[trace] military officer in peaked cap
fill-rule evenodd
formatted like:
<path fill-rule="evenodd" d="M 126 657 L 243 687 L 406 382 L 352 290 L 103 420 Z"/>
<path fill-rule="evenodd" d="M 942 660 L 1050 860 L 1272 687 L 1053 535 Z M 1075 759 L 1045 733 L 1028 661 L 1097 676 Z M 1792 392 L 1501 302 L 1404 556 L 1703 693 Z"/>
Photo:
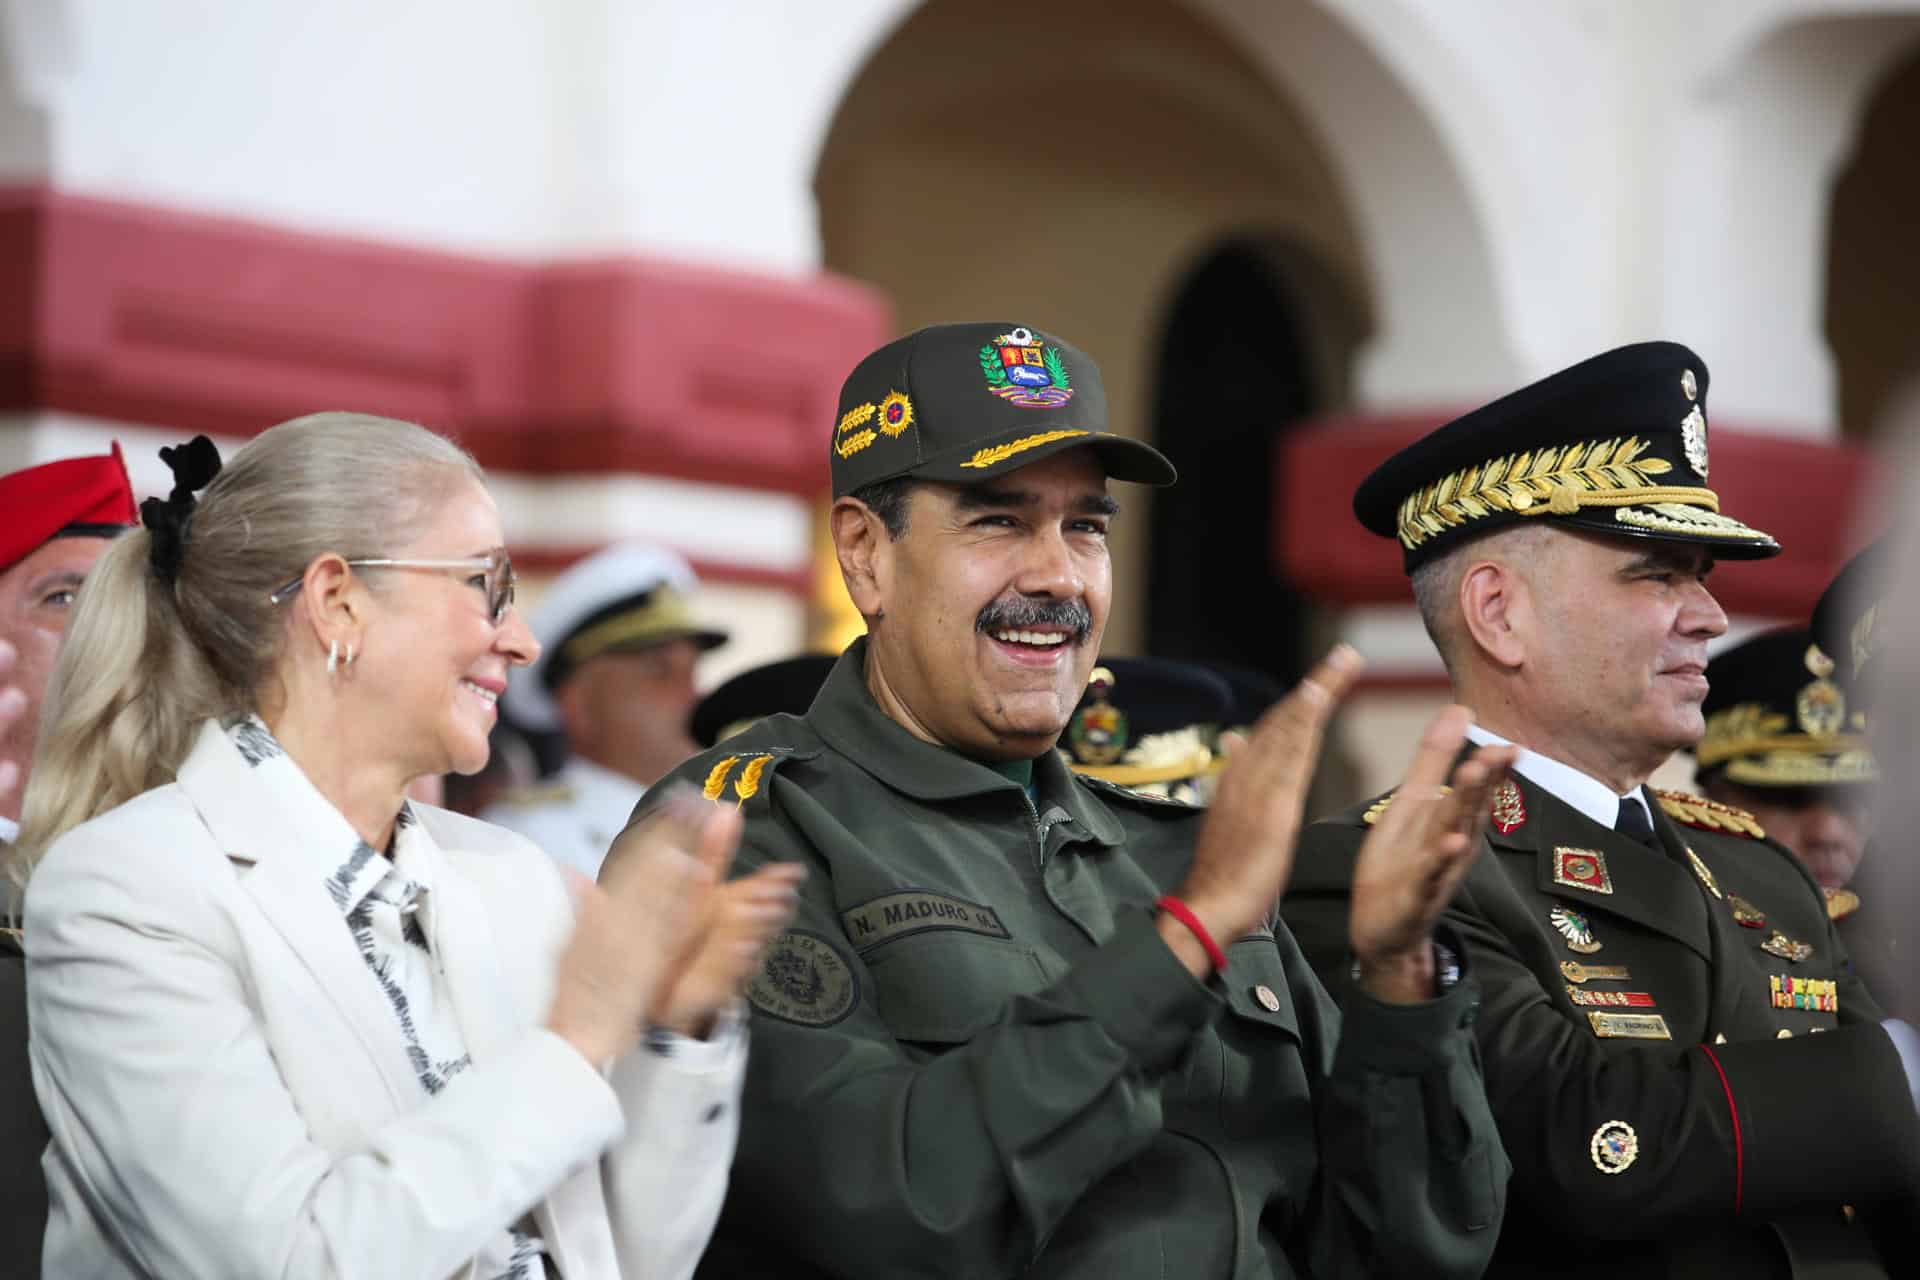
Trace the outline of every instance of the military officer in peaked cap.
<path fill-rule="evenodd" d="M 1914 628 L 1915 528 L 1910 524 L 1895 529 L 1851 558 L 1822 595 L 1811 616 L 1812 637 L 1837 666 L 1834 679 L 1845 693 L 1849 723 L 1858 712 L 1866 714 L 1875 770 L 1885 781 L 1876 790 L 1871 828 L 1884 836 L 1860 862 L 1841 905 L 1847 908 L 1844 931 L 1854 967 L 1887 1008 L 1920 1023 L 1920 976 L 1914 963 L 1915 919 L 1920 916 L 1920 865 L 1907 853 L 1908 838 L 1920 813 L 1920 793 L 1913 785 L 1920 758 L 1920 674 L 1912 645 L 1901 642 Z"/>
<path fill-rule="evenodd" d="M 1472 989 L 1430 933 L 1507 752 L 1476 753 L 1445 783 L 1463 739 L 1464 715 L 1438 719 L 1415 764 L 1408 808 L 1362 857 L 1376 878 L 1347 925 L 1362 976 L 1337 1008 L 1270 910 L 1284 880 L 1322 724 L 1359 662 L 1340 650 L 1252 733 L 1206 811 L 1071 771 L 1055 751 L 1094 668 L 1111 593 L 1106 533 L 1118 509 L 1107 482 L 1169 483 L 1174 471 L 1154 449 L 1109 432 L 1098 368 L 1070 344 L 1026 326 L 968 324 L 922 330 L 870 354 L 846 380 L 831 437 L 832 529 L 843 576 L 869 630 L 843 654 L 805 716 L 774 715 L 707 752 L 674 775 L 746 815 L 740 860 L 795 859 L 811 867 L 799 915 L 749 988 L 755 1041 L 729 1202 L 704 1271 L 710 1275 L 1237 1277 L 1478 1274 L 1492 1245 L 1507 1179 L 1471 1050 Z"/>
<path fill-rule="evenodd" d="M 1649 342 L 1594 357 L 1443 426 L 1382 464 L 1358 489 L 1354 510 L 1368 530 L 1400 541 L 1418 606 L 1461 702 L 1475 713 L 1471 739 L 1521 747 L 1513 778 L 1491 797 L 1488 844 L 1445 917 L 1462 935 L 1487 993 L 1477 1028 L 1491 1099 L 1515 1172 L 1515 1201 L 1493 1270 L 1506 1275 L 1877 1275 L 1892 1270 L 1854 1218 L 1913 1195 L 1920 1158 L 1912 1075 L 1902 1056 L 1920 1048 L 1910 1026 L 1891 1023 L 1849 969 L 1816 883 L 1750 814 L 1710 801 L 1647 789 L 1648 774 L 1702 735 L 1707 644 L 1728 625 L 1706 582 L 1715 559 L 1772 556 L 1775 540 L 1724 512 L 1708 483 L 1707 367 L 1685 346 Z M 1362 838 L 1402 800 L 1399 791 L 1309 827 L 1283 911 L 1321 972 L 1336 981 L 1345 968 L 1340 926 Z"/>
<path fill-rule="evenodd" d="M 542 647 L 536 661 L 513 672 L 502 704 L 513 725 L 537 733 L 565 732 L 567 762 L 549 780 L 507 793 L 480 817 L 523 834 L 560 862 L 592 876 L 646 788 L 697 748 L 688 734 L 688 717 L 695 704 L 695 662 L 701 654 L 726 643 L 726 633 L 698 622 L 689 601 L 698 581 L 685 559 L 662 548 L 636 542 L 607 547 L 570 567 L 547 588 L 529 622 Z"/>
<path fill-rule="evenodd" d="M 1713 657 L 1706 671 L 1711 690 L 1702 706 L 1706 732 L 1693 750 L 1697 762 L 1696 785 L 1711 799 L 1751 812 L 1769 835 L 1798 855 L 1825 894 L 1831 918 L 1846 919 L 1859 905 L 1858 895 L 1849 888 L 1871 836 L 1873 793 L 1879 770 L 1867 738 L 1866 709 L 1846 691 L 1833 659 L 1813 641 L 1810 629 L 1796 626 L 1756 636 Z"/>
<path fill-rule="evenodd" d="M 1205 667 L 1175 660 L 1139 657 L 1103 657 L 1090 675 L 1087 688 L 1068 722 L 1059 747 L 1073 771 L 1135 790 L 1193 804 L 1202 803 L 1223 760 L 1216 752 L 1217 736 L 1234 711 L 1233 689 L 1216 673 Z"/>
<path fill-rule="evenodd" d="M 0 476 L 0 855 L 16 833 L 20 805 L 33 752 L 42 695 L 56 659 L 75 598 L 86 575 L 112 539 L 134 523 L 137 515 L 126 469 L 117 443 L 108 454 L 63 459 Z M 19 1275 L 37 1275 L 48 1202 L 39 1161 L 49 1135 L 33 1091 L 28 1062 L 23 953 L 14 920 L 17 911 L 9 886 L 0 895 L 0 995 L 0 1239 L 8 1242 Z"/>

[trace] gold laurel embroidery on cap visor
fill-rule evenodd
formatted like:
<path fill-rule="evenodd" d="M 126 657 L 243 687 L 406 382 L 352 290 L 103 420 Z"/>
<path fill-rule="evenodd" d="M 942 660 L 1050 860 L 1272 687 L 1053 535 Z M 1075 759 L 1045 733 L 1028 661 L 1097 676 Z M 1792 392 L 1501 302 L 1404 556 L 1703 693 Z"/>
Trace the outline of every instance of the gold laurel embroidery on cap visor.
<path fill-rule="evenodd" d="M 1616 522 L 1655 532 L 1673 533 L 1691 537 L 1722 538 L 1732 540 L 1771 540 L 1771 536 L 1713 510 L 1686 503 L 1648 500 L 1648 506 L 1621 506 L 1613 512 Z"/>
<path fill-rule="evenodd" d="M 1068 429 L 1041 433 L 978 451 L 968 460 L 960 464 L 963 468 L 976 469 L 990 467 L 1020 453 L 1058 440 L 1088 435 L 1088 431 L 1081 429 Z"/>
<path fill-rule="evenodd" d="M 1670 500 L 1718 509 L 1718 496 L 1704 487 L 1657 485 L 1653 478 L 1672 471 L 1672 463 L 1660 457 L 1642 458 L 1649 443 L 1636 437 L 1621 437 L 1511 454 L 1451 474 L 1417 491 L 1401 503 L 1396 520 L 1402 544 L 1411 550 L 1448 530 L 1498 513 L 1570 515 L 1587 506 L 1612 506 Z"/>
<path fill-rule="evenodd" d="M 1725 765 L 1725 776 L 1733 782 L 1763 786 L 1790 787 L 1837 785 L 1879 782 L 1880 778 L 1877 762 L 1870 752 L 1862 750 L 1844 750 L 1823 754 L 1809 754 L 1801 750 L 1791 750 L 1735 759 Z"/>
<path fill-rule="evenodd" d="M 867 402 L 850 409 L 840 418 L 835 435 L 843 435 L 851 429 L 862 426 L 872 419 L 877 411 L 875 403 Z"/>
<path fill-rule="evenodd" d="M 878 437 L 873 429 L 865 429 L 845 438 L 835 445 L 835 450 L 844 460 L 872 444 Z"/>
<path fill-rule="evenodd" d="M 915 420 L 914 411 L 910 400 L 905 394 L 893 391 L 881 401 L 878 408 L 879 420 L 878 429 L 890 438 L 900 436 Z"/>

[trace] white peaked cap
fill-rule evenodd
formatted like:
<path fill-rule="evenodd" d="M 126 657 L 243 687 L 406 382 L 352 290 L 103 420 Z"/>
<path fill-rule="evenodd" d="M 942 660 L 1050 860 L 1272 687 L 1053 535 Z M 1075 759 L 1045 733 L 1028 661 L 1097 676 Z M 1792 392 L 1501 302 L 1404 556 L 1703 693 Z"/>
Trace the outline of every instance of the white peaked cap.
<path fill-rule="evenodd" d="M 699 579 L 684 558 L 664 548 L 644 543 L 623 543 L 610 546 L 573 564 L 551 583 L 527 621 L 543 649 L 534 664 L 512 671 L 504 701 L 508 715 L 517 725 L 541 733 L 561 728 L 558 707 L 548 686 L 549 675 L 584 625 L 632 600 L 637 614 L 649 597 L 658 597 L 664 588 L 671 612 L 646 642 L 655 643 L 682 636 L 694 639 L 707 649 L 725 642 L 725 633 L 693 622 L 682 601 L 698 587 Z M 599 649 L 645 647 L 607 644 Z"/>

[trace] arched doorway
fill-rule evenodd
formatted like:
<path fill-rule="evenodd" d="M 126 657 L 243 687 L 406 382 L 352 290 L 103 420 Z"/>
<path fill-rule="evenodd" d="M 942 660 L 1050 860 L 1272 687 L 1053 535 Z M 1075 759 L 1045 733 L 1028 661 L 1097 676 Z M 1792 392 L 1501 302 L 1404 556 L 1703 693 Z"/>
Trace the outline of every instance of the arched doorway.
<path fill-rule="evenodd" d="M 1914 140 L 1920 137 L 1920 45 L 1915 43 L 1870 95 L 1851 155 L 1835 180 L 1829 214 L 1824 328 L 1835 360 L 1839 422 L 1844 435 L 1863 438 L 1885 426 L 1896 401 L 1920 392 L 1920 247 L 1913 228 L 1920 225 L 1920 166 L 1914 165 Z"/>
<path fill-rule="evenodd" d="M 1340 295 L 1342 315 L 1367 314 L 1365 253 L 1339 177 L 1298 105 L 1213 21 L 1169 0 L 1120 7 L 1098 0 L 1058 0 L 1044 9 L 1045 39 L 1027 39 L 960 0 L 928 0 L 878 47 L 850 88 L 832 125 L 815 177 L 825 267 L 879 285 L 892 298 L 901 330 L 944 320 L 991 320 L 1053 329 L 1101 362 L 1114 429 L 1140 438 L 1154 435 L 1168 304 L 1200 258 L 1249 228 L 1261 244 L 1281 246 L 1323 290 Z M 1107 647 L 1115 652 L 1139 651 L 1151 642 L 1149 548 L 1159 494 L 1120 493 L 1124 511 L 1114 537 L 1116 589 Z M 1302 345 L 1351 357 L 1352 341 L 1306 331 Z M 1243 551 L 1257 565 L 1271 542 L 1263 536 Z M 1311 331 L 1322 313 L 1304 307 L 1297 323 Z M 1344 367 L 1327 385 L 1345 385 Z"/>
<path fill-rule="evenodd" d="M 1205 253 L 1182 278 L 1165 310 L 1156 374 L 1152 440 L 1180 468 L 1181 483 L 1157 498 L 1148 561 L 1147 650 L 1158 655 L 1214 661 L 1261 670 L 1288 685 L 1303 672 L 1311 645 L 1309 599 L 1277 576 L 1274 564 L 1275 441 L 1287 427 L 1344 398 L 1344 376 L 1364 318 L 1345 309 L 1339 289 L 1313 287 L 1313 260 L 1260 237 L 1234 237 Z"/>

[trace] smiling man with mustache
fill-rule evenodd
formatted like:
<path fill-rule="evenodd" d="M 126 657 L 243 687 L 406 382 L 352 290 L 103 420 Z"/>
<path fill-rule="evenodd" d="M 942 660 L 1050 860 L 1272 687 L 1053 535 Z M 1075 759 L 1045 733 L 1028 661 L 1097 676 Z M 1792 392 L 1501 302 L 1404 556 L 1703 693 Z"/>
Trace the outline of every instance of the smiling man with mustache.
<path fill-rule="evenodd" d="M 1495 1113 L 1515 1170 L 1515 1203 L 1490 1274 L 1528 1277 L 1885 1275 L 1907 1246 L 1876 1242 L 1862 1223 L 1914 1194 L 1920 1133 L 1907 1054 L 1920 1046 L 1905 1023 L 1889 1023 L 1850 967 L 1817 887 L 1792 855 L 1741 810 L 1644 786 L 1669 755 L 1702 739 L 1707 644 L 1728 628 L 1707 581 L 1715 560 L 1775 555 L 1774 539 L 1725 515 L 1707 481 L 1706 367 L 1690 349 L 1650 342 L 1594 357 L 1445 425 L 1384 462 L 1358 490 L 1354 511 L 1369 530 L 1400 541 L 1417 604 L 1459 700 L 1475 713 L 1470 739 L 1519 746 L 1513 781 L 1494 790 L 1486 854 L 1466 878 L 1445 918 L 1463 935 L 1488 995 L 1476 1027 Z M 1364 834 L 1402 801 L 1395 793 L 1308 828 L 1284 911 L 1323 976 L 1345 970 L 1344 921 Z"/>
<path fill-rule="evenodd" d="M 831 437 L 832 533 L 844 582 L 867 624 L 803 716 L 773 715 L 685 766 L 677 775 L 746 816 L 743 861 L 799 859 L 811 868 L 800 911 L 749 989 L 755 1043 L 728 1206 L 703 1275 L 1194 1277 L 1476 1276 L 1503 1211 L 1506 1171 L 1472 1053 L 1473 986 L 1431 925 L 1465 867 L 1474 827 L 1511 749 L 1476 750 L 1459 766 L 1467 718 L 1457 707 L 1434 721 L 1409 776 L 1408 800 L 1367 844 L 1346 932 L 1356 974 L 1338 1005 L 1314 978 L 1274 905 L 1286 877 L 1325 720 L 1360 664 L 1339 649 L 1249 734 L 1207 811 L 1072 773 L 1054 749 L 1090 679 L 1112 599 L 1108 531 L 1122 511 L 1108 481 L 1170 484 L 1173 468 L 1152 448 L 1109 432 L 1098 368 L 1067 342 L 1021 326 L 950 325 L 919 331 L 868 356 L 846 380 Z"/>

